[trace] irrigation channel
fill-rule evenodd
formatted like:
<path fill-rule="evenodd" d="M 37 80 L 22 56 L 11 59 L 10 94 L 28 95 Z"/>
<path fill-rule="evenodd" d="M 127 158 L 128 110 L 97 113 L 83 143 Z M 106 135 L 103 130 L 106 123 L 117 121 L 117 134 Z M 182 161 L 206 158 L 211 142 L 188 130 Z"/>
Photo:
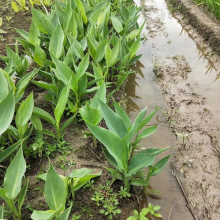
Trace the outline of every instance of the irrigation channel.
<path fill-rule="evenodd" d="M 145 22 L 144 35 L 148 40 L 143 41 L 139 53 L 143 55 L 139 63 L 132 68 L 137 72 L 130 76 L 125 89 L 128 97 L 127 108 L 131 118 L 134 120 L 140 110 L 147 106 L 150 113 L 156 106 L 161 106 L 163 110 L 170 109 L 177 110 L 179 115 L 174 120 L 178 119 L 179 126 L 174 126 L 172 130 L 168 124 L 161 123 L 156 133 L 142 143 L 142 147 L 165 147 L 170 146 L 170 153 L 174 152 L 171 161 L 177 161 L 179 171 L 179 175 L 186 188 L 191 204 L 194 208 L 197 219 L 219 219 L 219 214 L 215 212 L 218 206 L 219 184 L 219 179 L 214 177 L 219 175 L 219 160 L 217 155 L 213 151 L 213 142 L 209 140 L 216 136 L 209 134 L 218 131 L 220 115 L 218 105 L 220 94 L 220 82 L 216 79 L 218 72 L 211 61 L 206 58 L 206 53 L 202 50 L 203 45 L 196 43 L 194 37 L 194 31 L 184 28 L 175 16 L 171 14 L 165 1 L 163 0 L 134 0 L 138 6 L 143 6 L 141 17 L 139 21 L 141 23 Z M 151 202 L 162 207 L 161 212 L 163 219 L 177 220 L 189 220 L 194 219 L 190 212 L 186 206 L 186 201 L 175 178 L 172 174 L 172 170 L 169 164 L 161 174 L 151 180 L 151 186 L 163 193 L 157 197 L 152 197 L 142 198 L 141 203 L 143 207 L 147 202 Z M 185 149 L 180 140 L 173 135 L 173 130 L 178 131 L 187 132 L 191 135 L 189 143 L 186 144 Z M 182 78 L 178 78 L 175 74 L 167 78 L 166 74 L 172 74 L 174 71 L 177 75 L 181 72 L 185 74 Z M 155 69 L 159 69 L 164 75 L 164 77 L 155 77 Z M 201 117 L 196 116 L 197 111 Z M 210 128 L 210 133 L 206 132 Z M 205 192 L 201 191 L 206 188 Z M 205 120 L 202 122 L 201 118 Z"/>

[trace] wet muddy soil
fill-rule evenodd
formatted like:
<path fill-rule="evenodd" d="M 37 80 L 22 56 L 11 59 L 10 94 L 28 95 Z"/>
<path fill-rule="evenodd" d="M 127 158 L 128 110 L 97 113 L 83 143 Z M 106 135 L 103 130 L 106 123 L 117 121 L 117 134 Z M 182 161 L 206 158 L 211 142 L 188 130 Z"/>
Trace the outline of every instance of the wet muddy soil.
<path fill-rule="evenodd" d="M 145 22 L 145 26 L 144 35 L 147 40 L 142 45 L 140 51 L 143 55 L 140 61 L 134 68 L 137 73 L 129 78 L 126 90 L 128 97 L 127 111 L 130 113 L 131 118 L 134 118 L 140 110 L 147 106 L 150 109 L 154 109 L 157 105 L 161 106 L 163 113 L 158 113 L 159 119 L 154 122 L 163 121 L 167 123 L 160 123 L 158 131 L 150 138 L 143 143 L 143 147 L 153 146 L 158 147 L 163 147 L 170 146 L 170 151 L 172 155 L 171 161 L 174 162 L 177 171 L 177 175 L 186 191 L 186 194 L 194 213 L 194 218 L 186 207 L 186 201 L 175 179 L 172 174 L 172 167 L 168 166 L 160 175 L 151 181 L 151 185 L 156 189 L 163 193 L 157 198 L 147 198 L 143 199 L 143 203 L 150 202 L 161 205 L 163 218 L 176 220 L 205 219 L 216 220 L 220 219 L 220 205 L 219 154 L 219 141 L 220 113 L 219 109 L 220 89 L 219 74 L 220 70 L 220 66 L 219 58 L 211 48 L 209 42 L 201 36 L 189 22 L 190 21 L 179 13 L 173 13 L 176 9 L 172 7 L 163 0 L 144 0 L 140 1 L 136 0 L 136 4 L 143 7 L 142 12 L 142 16 L 139 21 L 141 23 Z"/>

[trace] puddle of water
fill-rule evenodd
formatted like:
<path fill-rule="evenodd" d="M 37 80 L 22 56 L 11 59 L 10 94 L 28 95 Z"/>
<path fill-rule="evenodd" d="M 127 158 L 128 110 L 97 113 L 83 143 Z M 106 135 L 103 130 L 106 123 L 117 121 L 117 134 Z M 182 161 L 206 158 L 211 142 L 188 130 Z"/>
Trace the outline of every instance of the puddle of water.
<path fill-rule="evenodd" d="M 142 14 L 140 18 L 140 23 L 146 22 L 146 29 L 144 29 L 144 34 L 147 38 L 147 41 L 143 42 L 139 51 L 142 56 L 141 60 L 132 68 L 138 73 L 130 75 L 125 89 L 128 96 L 127 110 L 133 122 L 137 115 L 143 108 L 148 107 L 148 113 L 154 110 L 154 107 L 159 106 L 164 108 L 163 100 L 160 89 L 155 80 L 153 71 L 154 61 L 156 57 L 166 58 L 180 55 L 184 56 L 191 67 L 192 71 L 189 75 L 188 80 L 198 94 L 202 95 L 206 100 L 205 106 L 212 112 L 217 125 L 220 125 L 220 110 L 216 105 L 220 97 L 220 84 L 218 80 L 215 80 L 218 73 L 211 61 L 206 58 L 201 45 L 195 43 L 193 35 L 179 23 L 177 18 L 173 17 L 170 13 L 164 0 L 147 0 L 143 1 L 135 0 L 135 2 L 138 6 L 145 5 L 147 9 L 155 8 L 151 11 L 141 10 L 144 14 L 148 13 L 149 18 L 157 20 L 156 27 L 155 24 L 149 24 Z M 168 166 L 157 176 L 153 178 L 150 183 L 153 188 L 162 192 L 159 199 L 146 198 L 148 199 L 143 198 L 142 207 L 148 202 L 161 206 L 161 212 L 163 219 L 176 220 L 193 220 L 192 215 L 186 207 L 186 201 L 175 179 L 172 175 L 170 165 L 166 165 Z M 142 146 L 146 148 L 153 147 L 161 148 L 171 146 L 171 152 L 176 146 L 176 140 L 170 133 L 168 126 L 163 124 L 158 126 L 157 132 L 142 142 Z M 149 37 L 153 35 L 155 30 L 155 37 Z M 170 211 L 173 205 L 171 215 Z M 156 121 L 151 122 L 155 123 Z"/>

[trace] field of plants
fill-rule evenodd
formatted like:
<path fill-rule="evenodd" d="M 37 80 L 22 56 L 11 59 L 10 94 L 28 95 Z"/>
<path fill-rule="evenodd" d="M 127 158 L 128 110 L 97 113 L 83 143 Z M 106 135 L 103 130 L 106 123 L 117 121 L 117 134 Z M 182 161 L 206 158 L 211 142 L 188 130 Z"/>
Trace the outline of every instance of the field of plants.
<path fill-rule="evenodd" d="M 157 111 L 147 113 L 147 109 L 141 110 L 133 124 L 121 103 L 122 96 L 120 92 L 129 74 L 133 73 L 130 67 L 140 59 L 141 55 L 136 55 L 141 45 L 143 25 L 139 26 L 137 22 L 141 8 L 136 6 L 131 0 L 92 0 L 34 1 L 17 0 L 11 3 L 15 16 L 19 16 L 20 11 L 31 9 L 32 20 L 29 31 L 21 29 L 15 29 L 20 37 L 15 37 L 16 43 L 12 45 L 6 45 L 6 54 L 0 56 L 4 63 L 0 69 L 0 157 L 1 181 L 0 196 L 1 200 L 0 219 L 13 219 L 18 220 L 25 219 L 44 220 L 54 219 L 58 220 L 77 219 L 151 219 L 151 216 L 162 217 L 157 211 L 161 208 L 151 204 L 141 210 L 128 210 L 121 214 L 128 200 L 133 204 L 137 203 L 135 194 L 148 193 L 159 193 L 148 188 L 150 179 L 160 173 L 169 160 L 169 155 L 154 163 L 155 158 L 167 149 L 150 148 L 140 151 L 140 142 L 156 131 L 157 126 L 148 126 Z M 81 153 L 87 150 L 91 153 L 87 155 L 87 161 L 94 157 L 102 164 L 101 168 L 94 165 L 94 169 L 82 165 L 78 156 L 78 161 L 71 161 L 67 156 Z M 75 138 L 76 130 L 87 144 L 75 149 L 80 138 Z M 89 201 L 92 207 L 79 204 L 79 197 Z M 33 193 L 42 200 L 30 201 Z M 6 31 L 1 27 L 0 33 L 3 37 Z M 6 19 L 0 18 L 0 27 Z M 73 137 L 71 144 L 66 141 Z M 38 182 L 33 189 L 33 181 Z M 148 172 L 143 172 L 146 167 Z"/>

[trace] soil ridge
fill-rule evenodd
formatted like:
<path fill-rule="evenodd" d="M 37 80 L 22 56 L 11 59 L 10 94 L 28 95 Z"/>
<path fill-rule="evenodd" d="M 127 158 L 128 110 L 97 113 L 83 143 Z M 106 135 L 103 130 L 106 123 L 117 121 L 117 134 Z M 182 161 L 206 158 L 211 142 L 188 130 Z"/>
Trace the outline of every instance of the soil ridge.
<path fill-rule="evenodd" d="M 205 11 L 201 9 L 190 0 L 168 0 L 168 2 L 172 4 L 178 8 L 182 13 L 186 17 L 188 18 L 189 22 L 197 31 L 201 36 L 203 36 L 204 40 L 208 42 L 211 48 L 219 55 L 220 55 L 220 22 L 217 20 L 215 20 L 208 15 Z"/>

